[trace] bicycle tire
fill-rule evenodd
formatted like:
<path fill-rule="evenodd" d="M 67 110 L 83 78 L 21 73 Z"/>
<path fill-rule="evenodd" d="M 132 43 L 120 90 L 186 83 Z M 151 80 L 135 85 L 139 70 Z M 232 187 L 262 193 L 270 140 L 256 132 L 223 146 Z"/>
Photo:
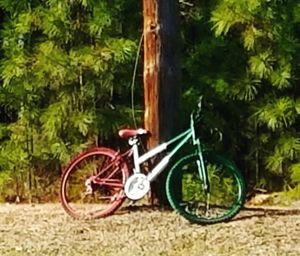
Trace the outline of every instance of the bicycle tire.
<path fill-rule="evenodd" d="M 172 208 L 192 223 L 205 224 L 210 224 L 227 221 L 234 217 L 240 210 L 244 203 L 245 197 L 245 183 L 242 175 L 235 165 L 221 156 L 204 153 L 204 161 L 207 169 L 210 188 L 210 197 L 205 191 L 199 176 L 197 162 L 198 156 L 194 154 L 186 156 L 180 160 L 173 166 L 168 175 L 166 181 L 166 194 Z"/>
<path fill-rule="evenodd" d="M 60 186 L 60 200 L 65 211 L 74 218 L 91 219 L 101 218 L 113 214 L 121 205 L 125 199 L 123 189 L 125 182 L 129 175 L 128 168 L 126 162 L 119 156 L 117 161 L 114 161 L 118 155 L 117 152 L 111 149 L 102 147 L 95 147 L 76 156 L 68 165 L 62 174 Z M 89 188 L 86 184 L 87 180 L 97 176 L 97 183 L 89 182 Z"/>

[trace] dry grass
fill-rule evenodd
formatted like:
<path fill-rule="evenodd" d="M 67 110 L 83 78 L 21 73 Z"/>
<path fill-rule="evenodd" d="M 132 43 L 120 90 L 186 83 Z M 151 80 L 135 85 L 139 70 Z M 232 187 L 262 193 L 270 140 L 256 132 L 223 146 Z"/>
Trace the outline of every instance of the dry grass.
<path fill-rule="evenodd" d="M 0 255 L 4 256 L 9 255 L 15 256 L 22 255 L 61 255 L 66 256 L 87 255 L 91 256 L 112 255 L 116 256 L 164 255 L 219 256 L 223 255 L 250 256 L 260 255 L 267 256 L 285 255 L 292 256 L 300 256 L 300 215 L 296 212 L 287 212 L 271 210 L 263 211 L 256 209 L 242 212 L 236 219 L 226 223 L 222 223 L 208 226 L 192 225 L 181 217 L 170 211 L 164 211 L 157 209 L 140 208 L 136 210 L 124 210 L 113 216 L 103 219 L 88 221 L 74 220 L 67 216 L 59 204 L 27 205 L 8 205 L 2 204 L 0 208 Z"/>

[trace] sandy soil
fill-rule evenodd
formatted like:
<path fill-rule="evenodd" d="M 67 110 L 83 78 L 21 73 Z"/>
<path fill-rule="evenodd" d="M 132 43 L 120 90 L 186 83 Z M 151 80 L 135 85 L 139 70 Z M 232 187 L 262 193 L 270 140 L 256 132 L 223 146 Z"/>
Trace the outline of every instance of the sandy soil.
<path fill-rule="evenodd" d="M 116 256 L 165 255 L 217 256 L 221 255 L 252 256 L 260 255 L 267 256 L 300 256 L 300 210 L 255 209 L 244 210 L 234 219 L 227 223 L 221 223 L 207 226 L 193 225 L 173 212 L 156 208 L 140 207 L 133 209 L 123 209 L 115 215 L 103 219 L 87 221 L 75 220 L 67 215 L 59 204 L 21 205 L 9 204 L 1 204 L 0 209 L 0 255 L 23 255 L 61 255 L 65 256 L 88 255 L 112 255 Z"/>

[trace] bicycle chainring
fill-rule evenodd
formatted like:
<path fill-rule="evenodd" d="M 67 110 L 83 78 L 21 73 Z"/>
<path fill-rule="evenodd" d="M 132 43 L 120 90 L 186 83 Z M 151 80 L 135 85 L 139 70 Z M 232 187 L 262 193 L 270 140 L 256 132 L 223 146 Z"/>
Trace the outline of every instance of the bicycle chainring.
<path fill-rule="evenodd" d="M 124 188 L 124 191 L 127 197 L 132 200 L 138 200 L 145 196 L 150 190 L 150 183 L 145 174 L 140 173 L 136 173 L 136 174 L 131 175 L 126 181 Z"/>

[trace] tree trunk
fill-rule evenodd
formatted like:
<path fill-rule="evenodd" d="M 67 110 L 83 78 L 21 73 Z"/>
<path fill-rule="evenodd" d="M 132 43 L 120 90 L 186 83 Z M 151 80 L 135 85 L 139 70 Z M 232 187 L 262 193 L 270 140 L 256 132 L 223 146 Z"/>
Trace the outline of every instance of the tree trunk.
<path fill-rule="evenodd" d="M 177 133 L 179 129 L 180 119 L 179 111 L 180 87 L 179 56 L 179 15 L 178 2 L 171 0 L 143 0 L 144 32 L 144 86 L 145 108 L 145 128 L 149 130 L 152 134 L 148 144 L 148 148 L 152 148 L 161 143 L 169 139 Z M 165 172 L 159 176 L 159 180 L 154 187 L 154 193 L 161 203 L 166 202 L 165 191 Z"/>
<path fill-rule="evenodd" d="M 144 82 L 144 92 L 145 112 L 144 116 L 145 128 L 151 132 L 151 137 L 148 142 L 148 147 L 151 148 L 155 147 L 159 142 L 159 97 L 159 90 L 160 82 L 159 84 L 160 50 L 161 40 L 159 31 L 158 16 L 158 0 L 143 0 L 144 32 L 144 76 L 143 74 Z"/>

